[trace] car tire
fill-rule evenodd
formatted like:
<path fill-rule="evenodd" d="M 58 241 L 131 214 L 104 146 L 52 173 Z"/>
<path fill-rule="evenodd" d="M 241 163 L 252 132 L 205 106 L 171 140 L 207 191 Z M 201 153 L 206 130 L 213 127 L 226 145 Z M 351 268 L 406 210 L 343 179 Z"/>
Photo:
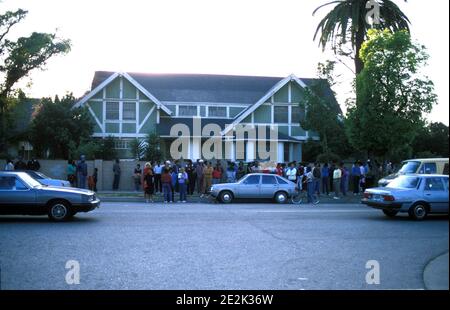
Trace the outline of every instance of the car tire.
<path fill-rule="evenodd" d="M 228 204 L 232 202 L 234 197 L 233 196 L 232 192 L 228 191 L 223 191 L 219 193 L 219 198 L 222 203 Z"/>
<path fill-rule="evenodd" d="M 70 207 L 68 203 L 63 201 L 55 201 L 49 204 L 48 212 L 48 216 L 52 221 L 59 222 L 67 221 L 68 219 L 72 218 L 74 214 L 70 209 Z"/>
<path fill-rule="evenodd" d="M 384 209 L 382 210 L 385 215 L 389 217 L 393 218 L 397 215 L 399 211 L 397 210 L 388 210 Z"/>
<path fill-rule="evenodd" d="M 286 192 L 280 191 L 281 192 L 277 192 L 274 197 L 275 202 L 279 204 L 283 204 L 287 202 L 288 198 L 288 196 Z"/>
<path fill-rule="evenodd" d="M 417 221 L 420 221 L 425 219 L 428 214 L 428 209 L 425 203 L 416 203 L 409 209 L 408 213 L 410 217 L 411 218 Z"/>

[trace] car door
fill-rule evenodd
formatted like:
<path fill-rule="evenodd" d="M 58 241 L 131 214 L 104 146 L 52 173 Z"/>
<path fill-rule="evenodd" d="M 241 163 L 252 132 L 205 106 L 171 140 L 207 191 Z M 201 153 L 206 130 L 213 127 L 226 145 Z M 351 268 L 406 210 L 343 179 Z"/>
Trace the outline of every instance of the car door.
<path fill-rule="evenodd" d="M 279 186 L 275 176 L 273 175 L 262 175 L 260 191 L 260 197 L 263 198 L 273 198 L 275 194 L 278 190 Z"/>
<path fill-rule="evenodd" d="M 9 214 L 14 214 L 27 213 L 28 209 L 33 207 L 36 201 L 35 191 L 27 186 L 25 182 L 18 177 L 13 175 L 4 175 L 0 177 L 0 213 Z"/>
<path fill-rule="evenodd" d="M 431 212 L 448 212 L 448 206 L 449 200 L 448 191 L 448 187 L 445 186 L 444 181 L 442 177 L 429 177 L 425 179 L 424 195 L 425 199 L 430 203 L 431 208 Z"/>
<path fill-rule="evenodd" d="M 260 175 L 250 175 L 244 180 L 239 185 L 237 190 L 238 196 L 238 198 L 258 198 L 260 193 Z"/>

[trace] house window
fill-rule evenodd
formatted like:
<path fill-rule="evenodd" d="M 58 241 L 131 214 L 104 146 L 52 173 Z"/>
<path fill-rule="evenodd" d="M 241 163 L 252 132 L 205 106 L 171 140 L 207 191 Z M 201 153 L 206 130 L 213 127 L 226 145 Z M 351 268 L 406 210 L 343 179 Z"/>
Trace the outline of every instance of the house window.
<path fill-rule="evenodd" d="M 287 143 L 285 142 L 283 147 L 284 159 L 285 162 L 289 162 L 291 160 L 290 157 L 290 143 Z"/>
<path fill-rule="evenodd" d="M 208 107 L 208 116 L 211 117 L 227 117 L 227 112 L 226 107 L 221 107 L 223 106 L 215 107 L 212 106 Z"/>
<path fill-rule="evenodd" d="M 286 106 L 275 106 L 274 109 L 274 122 L 277 123 L 288 123 L 288 107 Z"/>
<path fill-rule="evenodd" d="M 123 120 L 136 120 L 136 106 L 135 102 L 124 102 L 123 105 Z"/>
<path fill-rule="evenodd" d="M 206 107 L 204 106 L 200 106 L 200 116 L 202 117 L 206 117 Z"/>
<path fill-rule="evenodd" d="M 119 120 L 119 102 L 106 102 L 106 120 Z"/>
<path fill-rule="evenodd" d="M 178 111 L 179 116 L 197 116 L 197 106 L 182 106 L 180 105 L 178 109 L 179 109 L 179 113 Z"/>
<path fill-rule="evenodd" d="M 292 119 L 291 123 L 296 124 L 298 124 L 304 121 L 305 113 L 304 108 L 302 107 L 296 106 L 292 106 Z"/>

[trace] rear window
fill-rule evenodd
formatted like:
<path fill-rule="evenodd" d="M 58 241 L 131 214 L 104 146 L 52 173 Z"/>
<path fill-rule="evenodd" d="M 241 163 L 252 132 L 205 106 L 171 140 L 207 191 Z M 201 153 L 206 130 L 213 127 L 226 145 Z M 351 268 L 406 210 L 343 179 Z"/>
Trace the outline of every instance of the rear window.
<path fill-rule="evenodd" d="M 262 175 L 262 184 L 267 184 L 271 185 L 273 184 L 277 184 L 277 182 L 275 178 L 275 176 L 268 175 L 264 175 L 263 177 Z"/>
<path fill-rule="evenodd" d="M 388 187 L 393 188 L 402 188 L 411 189 L 416 188 L 418 184 L 420 179 L 419 177 L 409 176 L 399 176 L 399 177 L 391 181 L 388 185 Z"/>

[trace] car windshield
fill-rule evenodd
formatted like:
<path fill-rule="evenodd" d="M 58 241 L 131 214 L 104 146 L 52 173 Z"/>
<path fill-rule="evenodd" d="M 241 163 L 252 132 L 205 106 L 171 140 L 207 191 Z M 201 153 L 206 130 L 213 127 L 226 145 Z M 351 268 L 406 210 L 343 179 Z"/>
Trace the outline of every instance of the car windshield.
<path fill-rule="evenodd" d="M 36 180 L 27 174 L 25 173 L 21 173 L 20 176 L 20 178 L 24 181 L 30 186 L 32 187 L 41 186 L 41 183 L 40 183 Z"/>
<path fill-rule="evenodd" d="M 411 176 L 399 176 L 399 177 L 395 179 L 388 184 L 388 187 L 393 188 L 400 188 L 411 189 L 416 188 L 418 184 L 420 179 L 419 177 Z"/>
<path fill-rule="evenodd" d="M 399 169 L 399 174 L 409 174 L 416 173 L 417 170 L 420 165 L 420 162 L 416 161 L 406 161 L 408 162 L 404 162 L 400 170 Z"/>

